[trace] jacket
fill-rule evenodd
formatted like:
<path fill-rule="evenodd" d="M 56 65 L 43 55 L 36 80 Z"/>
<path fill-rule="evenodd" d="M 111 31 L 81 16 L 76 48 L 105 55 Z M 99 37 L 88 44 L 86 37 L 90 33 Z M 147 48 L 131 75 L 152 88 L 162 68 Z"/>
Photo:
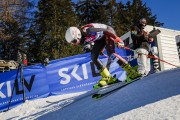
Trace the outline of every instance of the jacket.
<path fill-rule="evenodd" d="M 148 38 L 146 37 L 142 34 L 143 30 L 143 29 L 140 28 L 143 26 L 138 25 L 140 26 L 133 26 L 131 30 L 131 37 L 133 41 L 133 49 L 142 48 L 147 49 L 145 50 L 149 51 L 150 45 L 148 41 Z"/>

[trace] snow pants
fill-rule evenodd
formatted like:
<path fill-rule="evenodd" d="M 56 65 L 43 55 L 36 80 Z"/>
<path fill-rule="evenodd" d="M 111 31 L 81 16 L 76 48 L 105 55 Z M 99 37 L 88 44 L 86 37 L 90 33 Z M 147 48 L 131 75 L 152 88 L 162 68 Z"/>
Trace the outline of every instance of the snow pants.
<path fill-rule="evenodd" d="M 150 58 L 149 58 L 145 55 L 143 54 L 148 54 L 149 53 L 146 49 L 142 48 L 139 48 L 135 50 L 139 52 L 137 53 L 136 51 L 134 54 L 135 57 L 137 57 L 138 68 L 138 72 L 139 72 L 143 75 L 147 75 L 149 73 L 151 65 L 150 67 Z"/>
<path fill-rule="evenodd" d="M 95 41 L 95 43 L 92 50 L 91 51 L 91 58 L 93 62 L 96 66 L 98 70 L 100 70 L 105 67 L 103 64 L 98 58 L 103 49 L 106 48 L 108 56 L 109 56 L 106 67 L 109 68 L 112 61 L 113 60 L 109 57 L 113 54 L 113 56 L 117 57 L 118 59 L 117 63 L 121 66 L 123 64 L 127 63 L 127 61 L 123 58 L 117 54 L 115 52 L 115 46 L 114 41 L 111 41 L 113 40 L 102 38 L 104 39 L 102 39 Z"/>

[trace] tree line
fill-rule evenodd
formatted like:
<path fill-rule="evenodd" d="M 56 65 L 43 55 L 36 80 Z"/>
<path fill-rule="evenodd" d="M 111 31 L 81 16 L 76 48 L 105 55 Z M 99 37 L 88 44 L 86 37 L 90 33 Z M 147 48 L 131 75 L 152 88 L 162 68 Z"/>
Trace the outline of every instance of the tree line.
<path fill-rule="evenodd" d="M 82 53 L 82 46 L 73 46 L 67 43 L 65 39 L 65 33 L 68 27 L 73 26 L 81 27 L 82 26 L 89 23 L 101 23 L 105 24 L 110 25 L 115 29 L 118 36 L 120 36 L 129 31 L 132 25 L 137 23 L 142 17 L 147 19 L 149 25 L 158 26 L 163 26 L 163 23 L 157 21 L 157 16 L 152 14 L 151 9 L 144 3 L 140 0 L 136 0 L 128 1 L 124 4 L 122 1 L 116 2 L 116 0 L 81 0 L 74 2 L 71 0 L 39 0 L 38 2 L 35 0 L 1 0 L 0 5 L 0 50 L 0 59 L 17 59 L 17 49 L 22 49 L 27 53 L 28 57 L 28 61 L 35 62 L 35 63 L 42 62 L 45 58 L 49 58 L 51 60 L 57 59 L 74 55 Z"/>

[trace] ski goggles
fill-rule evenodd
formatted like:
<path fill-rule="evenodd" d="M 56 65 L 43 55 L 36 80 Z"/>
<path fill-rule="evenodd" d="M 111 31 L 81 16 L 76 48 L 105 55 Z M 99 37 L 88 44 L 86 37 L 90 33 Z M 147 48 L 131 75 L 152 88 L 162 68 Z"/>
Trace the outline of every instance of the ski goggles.
<path fill-rule="evenodd" d="M 78 40 L 76 39 L 75 39 L 70 42 L 74 44 L 78 42 Z"/>
<path fill-rule="evenodd" d="M 79 39 L 73 39 L 71 42 L 72 44 L 77 45 L 81 42 L 80 41 Z"/>

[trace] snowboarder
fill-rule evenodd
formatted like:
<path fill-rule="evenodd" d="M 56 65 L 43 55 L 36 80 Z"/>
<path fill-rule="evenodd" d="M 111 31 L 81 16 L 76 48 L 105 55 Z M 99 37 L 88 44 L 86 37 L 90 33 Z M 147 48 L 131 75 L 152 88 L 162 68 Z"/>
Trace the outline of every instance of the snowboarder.
<path fill-rule="evenodd" d="M 112 77 L 109 71 L 108 70 L 98 58 L 98 57 L 106 46 L 107 53 L 109 57 L 108 61 L 112 61 L 113 60 L 117 62 L 127 73 L 127 77 L 130 79 L 133 79 L 139 76 L 139 75 L 136 71 L 135 72 L 127 61 L 117 54 L 115 52 L 115 42 L 118 48 L 120 48 L 124 46 L 124 44 L 122 40 L 118 37 L 117 36 L 113 28 L 110 26 L 104 24 L 96 23 L 91 23 L 81 27 L 81 31 L 76 27 L 70 27 L 66 32 L 65 37 L 68 42 L 74 45 L 83 44 L 84 46 L 84 51 L 87 52 L 91 51 L 91 58 L 93 62 L 96 66 L 99 71 L 99 72 L 102 77 L 99 81 L 98 84 L 94 85 L 94 88 L 98 88 L 103 86 L 117 82 L 117 79 Z"/>
<path fill-rule="evenodd" d="M 153 37 L 149 37 L 148 35 L 149 33 L 146 29 L 145 27 L 147 23 L 146 19 L 145 18 L 141 18 L 143 19 L 140 19 L 139 24 L 137 26 L 133 26 L 131 30 L 131 37 L 133 41 L 133 45 L 134 49 L 138 52 L 133 53 L 136 54 L 133 56 L 137 57 L 138 67 L 138 69 L 137 69 L 140 74 L 141 72 L 141 76 L 145 76 L 148 75 L 148 74 L 150 70 L 150 58 L 149 58 L 145 55 L 149 54 L 150 47 L 150 43 L 153 42 Z"/>

